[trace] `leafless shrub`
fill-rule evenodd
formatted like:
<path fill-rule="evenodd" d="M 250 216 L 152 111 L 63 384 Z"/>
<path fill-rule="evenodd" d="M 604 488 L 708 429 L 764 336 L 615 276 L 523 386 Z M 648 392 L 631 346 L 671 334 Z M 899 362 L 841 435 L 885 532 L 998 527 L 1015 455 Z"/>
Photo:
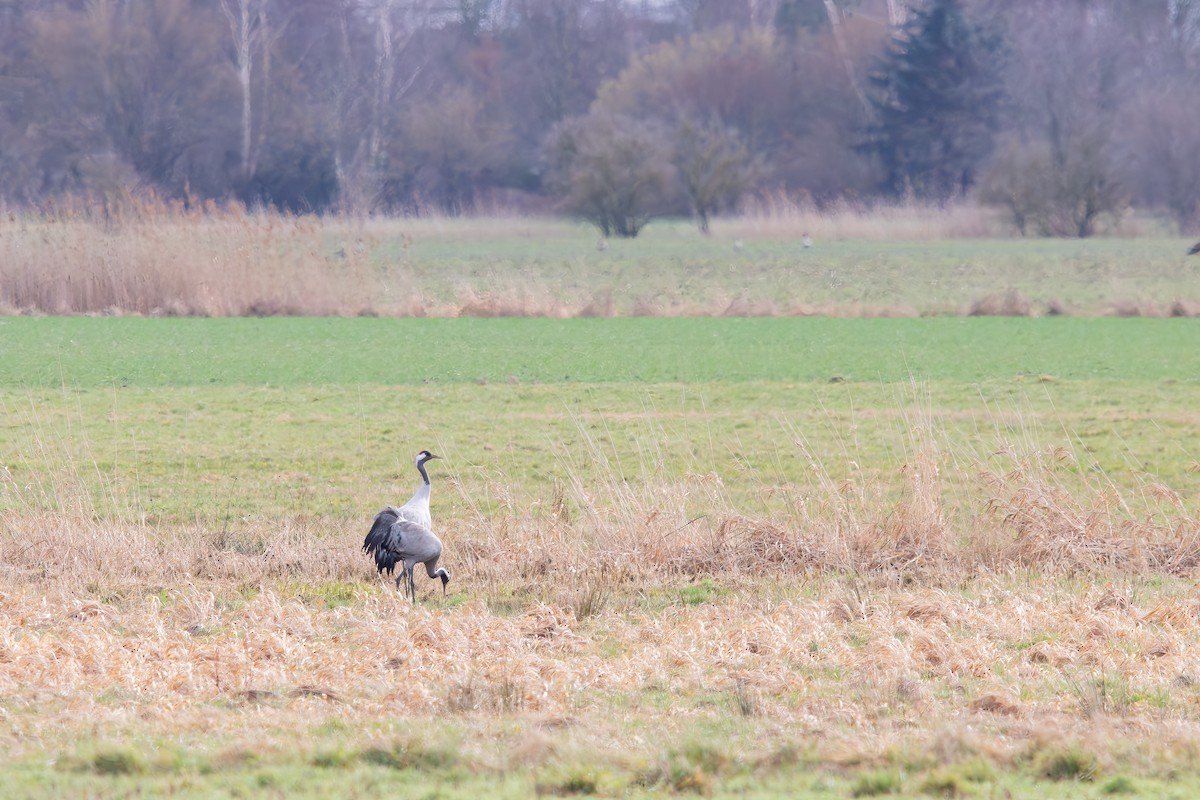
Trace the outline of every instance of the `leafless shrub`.
<path fill-rule="evenodd" d="M 1038 235 L 1087 237 L 1095 234 L 1101 221 L 1107 219 L 1116 220 L 1125 204 L 1125 195 L 1118 180 L 1105 135 L 1099 129 L 1075 131 L 1054 147 L 1047 141 L 1024 142 L 1011 138 L 1000 146 L 980 192 L 983 202 L 1006 208 L 1013 225 L 1021 234 L 1034 233 Z"/>

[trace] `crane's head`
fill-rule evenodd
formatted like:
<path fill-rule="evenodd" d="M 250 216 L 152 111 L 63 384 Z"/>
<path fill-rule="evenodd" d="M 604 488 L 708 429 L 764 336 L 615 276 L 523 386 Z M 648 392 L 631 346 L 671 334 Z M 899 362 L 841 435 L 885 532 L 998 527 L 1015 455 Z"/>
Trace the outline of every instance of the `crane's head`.
<path fill-rule="evenodd" d="M 430 460 L 441 458 L 438 456 L 433 454 L 427 450 L 422 450 L 416 454 L 415 464 L 419 467 Z"/>
<path fill-rule="evenodd" d="M 444 568 L 439 568 L 435 574 L 436 576 L 441 578 L 444 597 L 446 594 L 446 586 L 450 580 L 450 573 Z"/>

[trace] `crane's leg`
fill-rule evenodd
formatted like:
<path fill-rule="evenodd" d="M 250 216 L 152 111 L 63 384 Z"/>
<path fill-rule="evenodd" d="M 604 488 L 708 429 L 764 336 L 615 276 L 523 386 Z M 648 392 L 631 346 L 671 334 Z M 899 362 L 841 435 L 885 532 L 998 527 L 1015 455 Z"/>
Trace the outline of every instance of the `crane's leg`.
<path fill-rule="evenodd" d="M 410 568 L 408 573 L 409 577 L 409 583 L 410 595 L 412 599 L 413 604 L 415 605 L 415 580 L 414 576 L 415 568 Z"/>

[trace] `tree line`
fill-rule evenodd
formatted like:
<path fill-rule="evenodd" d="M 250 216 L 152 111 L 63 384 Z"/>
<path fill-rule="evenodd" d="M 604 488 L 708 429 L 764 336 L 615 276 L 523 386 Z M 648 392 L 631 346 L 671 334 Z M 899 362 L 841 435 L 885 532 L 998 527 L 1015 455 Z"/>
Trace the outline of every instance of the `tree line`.
<path fill-rule="evenodd" d="M 633 236 L 653 215 L 692 214 L 700 226 L 751 196 L 781 195 L 818 206 L 843 201 L 984 202 L 1002 207 L 1022 234 L 1084 236 L 1132 205 L 1169 216 L 1182 230 L 1200 225 L 1200 0 L 184 0 L 0 0 L 0 200 L 11 206 L 39 206 L 71 197 L 108 205 L 147 194 L 188 202 L 235 200 L 294 211 L 453 214 L 498 208 L 581 214 L 607 234 Z"/>

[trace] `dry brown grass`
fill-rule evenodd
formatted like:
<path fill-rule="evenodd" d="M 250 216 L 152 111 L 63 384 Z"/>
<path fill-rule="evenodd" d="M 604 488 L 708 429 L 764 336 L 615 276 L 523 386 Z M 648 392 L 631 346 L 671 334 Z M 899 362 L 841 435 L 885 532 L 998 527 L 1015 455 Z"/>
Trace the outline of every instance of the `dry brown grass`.
<path fill-rule="evenodd" d="M 4 221 L 0 238 L 0 281 L 5 311 L 52 313 L 128 313 L 162 315 L 356 314 L 377 309 L 379 285 L 368 264 L 361 236 L 349 241 L 338 258 L 326 254 L 326 231 L 318 218 L 248 213 L 237 207 L 187 210 L 167 204 L 144 204 L 105 217 L 84 210 L 40 217 L 20 216 Z"/>
<path fill-rule="evenodd" d="M 0 590 L 0 687 L 8 703 L 6 749 L 12 759 L 66 747 L 78 735 L 145 735 L 224 742 L 245 740 L 254 753 L 290 750 L 330 718 L 348 722 L 366 744 L 397 717 L 486 729 L 492 719 L 518 717 L 531 727 L 591 742 L 591 758 L 655 758 L 660 742 L 678 739 L 699 719 L 741 716 L 796 737 L 820 736 L 820 757 L 847 764 L 884 757 L 896 747 L 926 744 L 946 731 L 987 731 L 988 754 L 1003 761 L 1040 749 L 1041 739 L 1090 739 L 1101 756 L 1121 747 L 1120 741 L 1195 742 L 1194 665 L 1200 656 L 1200 604 L 1184 591 L 1165 597 L 1120 579 L 1094 587 L 981 576 L 971 582 L 969 595 L 933 586 L 905 586 L 881 577 L 815 579 L 807 595 L 746 587 L 694 606 L 668 598 L 662 610 L 628 601 L 581 616 L 569 605 L 531 598 L 512 608 L 480 598 L 449 609 L 433 601 L 412 607 L 393 591 L 362 582 L 343 606 L 321 602 L 319 587 L 263 579 L 260 568 L 246 564 L 234 573 L 247 587 L 235 592 L 225 579 L 159 574 L 168 587 L 152 594 L 143 586 L 112 594 L 56 577 Z M 489 763 L 514 757 L 540 764 L 554 757 L 556 747 L 509 740 L 499 753 L 490 745 L 464 743 L 465 756 Z M 652 737 L 622 746 L 630 713 Z M 667 710 L 648 704 L 663 692 L 673 700 Z M 613 703 L 627 710 L 613 718 Z"/>
<path fill-rule="evenodd" d="M 817 742 L 818 756 L 832 764 L 869 764 L 914 746 L 1016 764 L 1060 741 L 1080 742 L 1110 764 L 1148 741 L 1186 753 L 1200 735 L 1200 598 L 1189 582 L 1200 564 L 1200 523 L 1180 496 L 1150 483 L 1130 492 L 1073 470 L 1069 452 L 1013 449 L 987 467 L 945 450 L 921 411 L 908 415 L 909 453 L 892 487 L 851 479 L 835 482 L 814 458 L 808 484 L 780 488 L 769 517 L 738 512 L 717 474 L 694 474 L 675 482 L 655 477 L 655 453 L 644 454 L 643 481 L 626 481 L 614 467 L 599 484 L 572 478 L 533 506 L 496 475 L 483 486 L 459 484 L 464 515 L 441 523 L 455 594 L 447 604 L 426 580 L 415 608 L 371 573 L 355 521 L 248 520 L 232 532 L 202 522 L 160 527 L 97 515 L 82 497 L 48 514 L 40 497 L 10 504 L 0 527 L 0 694 L 7 726 L 0 736 L 11 759 L 69 750 L 78 736 L 153 736 L 263 752 L 288 751 L 331 719 L 349 727 L 353 746 L 372 747 L 398 716 L 482 733 L 456 745 L 468 762 L 498 768 L 550 764 L 571 746 L 613 763 L 662 759 L 662 742 L 683 740 L 700 720 L 742 719 L 757 735 L 752 758 L 773 759 L 788 736 Z M 945 497 L 944 470 L 979 470 L 968 500 Z M 10 500 L 26 490 L 67 496 L 76 478 L 48 476 L 41 489 L 7 487 Z M 520 718 L 530 734 L 497 733 L 496 722 Z M 579 457 L 604 465 L 605 451 L 593 442 Z"/>
<path fill-rule="evenodd" d="M 7 512 L 0 542 L 0 692 L 20 706 L 20 736 L 6 735 L 8 752 L 19 757 L 79 726 L 145 726 L 167 737 L 207 728 L 215 732 L 302 729 L 332 715 L 371 728 L 393 716 L 454 715 L 473 725 L 504 714 L 594 726 L 616 702 L 640 704 L 646 691 L 677 698 L 660 727 L 674 727 L 715 712 L 823 734 L 828 758 L 871 757 L 945 726 L 982 726 L 1008 736 L 1002 750 L 1015 758 L 1042 729 L 1086 737 L 1099 717 L 1124 735 L 1190 739 L 1198 719 L 1189 689 L 1200 654 L 1200 599 L 1170 577 L 1194 575 L 1200 554 L 1199 524 L 1177 496 L 1149 486 L 1144 497 L 1127 497 L 1108 485 L 1068 492 L 1052 465 L 1031 457 L 979 482 L 977 517 L 949 519 L 938 473 L 946 464 L 925 433 L 915 432 L 916 454 L 901 471 L 900 493 L 879 493 L 821 476 L 786 499 L 787 515 L 759 519 L 733 510 L 715 474 L 637 487 L 614 476 L 604 486 L 562 485 L 543 510 L 511 504 L 443 524 L 457 602 L 447 605 L 425 584 L 416 608 L 374 577 L 358 550 L 360 532 L 295 521 L 253 524 L 236 537 L 197 525 L 166 529 L 93 518 L 84 508 L 57 513 Z M 1127 699 L 1096 696 L 1096 676 L 1120 682 Z M 604 722 L 600 735 L 620 736 L 620 728 Z"/>

